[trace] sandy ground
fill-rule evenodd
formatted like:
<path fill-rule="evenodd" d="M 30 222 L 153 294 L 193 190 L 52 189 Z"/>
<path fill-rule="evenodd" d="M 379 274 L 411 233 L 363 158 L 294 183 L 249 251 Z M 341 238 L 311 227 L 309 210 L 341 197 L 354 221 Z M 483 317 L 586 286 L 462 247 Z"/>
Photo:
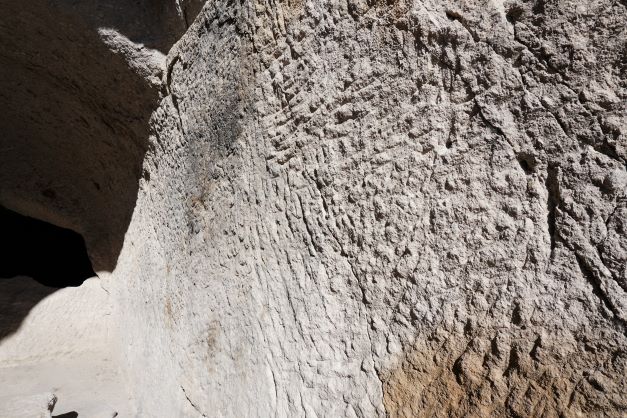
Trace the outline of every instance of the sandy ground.
<path fill-rule="evenodd" d="M 114 412 L 118 412 L 118 417 L 129 417 L 133 416 L 130 399 L 127 395 L 121 376 L 113 359 L 103 356 L 99 358 L 93 353 L 76 358 L 69 358 L 57 361 L 53 360 L 32 364 L 6 368 L 0 368 L 0 386 L 4 396 L 12 397 L 17 396 L 27 396 L 47 392 L 53 392 L 58 399 L 52 416 L 64 415 L 90 418 L 95 417 L 112 417 Z M 72 411 L 78 415 L 70 414 Z"/>
<path fill-rule="evenodd" d="M 117 412 L 119 417 L 132 417 L 131 400 L 119 367 L 119 358 L 113 349 L 111 325 L 112 311 L 108 293 L 101 287 L 98 278 L 87 280 L 81 287 L 56 290 L 45 288 L 28 278 L 0 280 L 0 333 L 3 337 L 0 341 L 0 391 L 2 398 L 27 397 L 47 392 L 53 392 L 58 399 L 52 415 L 65 418 L 76 417 L 90 418 L 111 417 Z"/>

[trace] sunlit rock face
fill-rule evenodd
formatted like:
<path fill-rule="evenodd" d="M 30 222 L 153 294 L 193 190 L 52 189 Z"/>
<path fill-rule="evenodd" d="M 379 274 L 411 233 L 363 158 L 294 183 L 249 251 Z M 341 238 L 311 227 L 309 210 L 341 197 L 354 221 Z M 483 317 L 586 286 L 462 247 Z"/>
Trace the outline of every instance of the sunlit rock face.
<path fill-rule="evenodd" d="M 53 213 L 83 234 L 96 268 L 112 300 L 116 339 L 137 416 L 348 416 L 352 417 L 477 416 L 622 416 L 626 409 L 627 240 L 624 220 L 627 214 L 627 74 L 624 60 L 627 18 L 625 2 L 602 0 L 583 3 L 564 1 L 245 1 L 211 0 L 200 10 L 197 3 L 173 2 L 175 24 L 156 27 L 148 20 L 146 33 L 164 37 L 153 43 L 106 21 L 104 11 L 89 18 L 99 45 L 121 60 L 128 80 L 138 79 L 141 96 L 119 81 L 106 90 L 95 84 L 94 101 L 111 93 L 112 137 L 118 143 L 93 172 L 102 188 L 117 184 L 104 198 L 80 186 L 77 208 L 62 201 Z M 46 214 L 52 205 L 33 198 L 30 185 L 11 208 Z M 83 159 L 78 156 L 62 166 L 83 173 Z M 97 267 L 99 257 L 113 261 Z"/>
<path fill-rule="evenodd" d="M 142 410 L 189 416 L 440 416 L 493 415 L 497 416 L 620 415 L 624 409 L 626 291 L 625 272 L 625 82 L 624 49 L 626 10 L 621 2 L 466 2 L 456 1 L 209 2 L 167 57 L 162 104 L 151 116 L 151 150 L 143 162 L 146 173 L 115 278 L 124 285 L 117 289 L 129 367 Z"/>

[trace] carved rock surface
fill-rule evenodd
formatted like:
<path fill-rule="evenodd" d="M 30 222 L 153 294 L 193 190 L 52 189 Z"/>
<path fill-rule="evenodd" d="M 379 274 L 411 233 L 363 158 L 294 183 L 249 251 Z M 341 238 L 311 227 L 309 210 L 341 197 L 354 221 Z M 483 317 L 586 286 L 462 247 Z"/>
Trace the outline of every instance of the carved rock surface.
<path fill-rule="evenodd" d="M 507 0 L 288 0 L 209 0 L 167 54 L 161 74 L 135 70 L 148 81 L 145 103 L 155 104 L 148 123 L 139 112 L 138 158 L 126 163 L 138 181 L 136 202 L 113 270 L 101 278 L 116 304 L 113 316 L 138 417 L 282 416 L 413 417 L 509 416 L 516 417 L 599 416 L 623 417 L 627 412 L 627 266 L 627 62 L 627 4 L 621 0 Z M 94 260 L 108 259 L 97 244 L 103 229 L 81 228 Z M 128 68 L 153 68 L 131 53 L 124 55 Z M 105 225 L 109 218 L 101 213 L 85 225 Z M 197 2 L 177 3 L 198 12 Z M 105 31 L 102 42 L 119 38 Z"/>
<path fill-rule="evenodd" d="M 627 14 L 625 2 L 391 1 L 208 2 L 186 34 L 168 54 L 164 97 L 151 119 L 151 152 L 146 156 L 138 202 L 115 278 L 125 285 L 118 287 L 129 364 L 140 405 L 149 413 L 166 410 L 191 416 L 581 416 L 622 416 L 627 408 L 625 330 L 627 311 L 625 264 L 626 69 L 624 60 Z"/>

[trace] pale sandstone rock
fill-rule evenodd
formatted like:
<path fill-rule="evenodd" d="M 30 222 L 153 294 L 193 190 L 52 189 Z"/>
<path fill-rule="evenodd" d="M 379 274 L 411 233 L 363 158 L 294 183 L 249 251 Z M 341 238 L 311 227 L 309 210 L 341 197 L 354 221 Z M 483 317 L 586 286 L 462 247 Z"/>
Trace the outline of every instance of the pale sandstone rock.
<path fill-rule="evenodd" d="M 100 185 L 119 178 L 103 197 L 93 191 L 89 178 L 72 188 L 76 202 L 50 205 L 31 192 L 39 186 L 33 160 L 17 167 L 33 181 L 21 188 L 4 187 L 15 175 L 15 168 L 1 173 L 0 203 L 73 226 L 84 234 L 104 284 L 115 301 L 115 321 L 138 416 L 348 416 L 352 417 L 475 416 L 624 416 L 626 409 L 627 242 L 625 233 L 627 140 L 626 5 L 623 1 L 402 1 L 338 0 L 269 2 L 209 0 L 169 52 L 120 31 L 99 33 L 119 44 L 120 70 L 128 83 L 145 73 L 139 103 L 119 103 L 128 94 L 98 75 L 88 85 L 112 95 L 101 107 L 120 104 L 130 118 L 106 112 L 114 131 L 88 136 L 91 145 L 111 135 L 117 146 L 79 150 L 107 167 L 93 172 Z M 158 96 L 150 61 L 138 44 L 167 53 Z M 118 141 L 128 125 L 132 127 L 134 153 L 129 154 Z M 113 218 L 104 208 L 113 201 Z M 176 5 L 179 17 L 188 3 Z"/>

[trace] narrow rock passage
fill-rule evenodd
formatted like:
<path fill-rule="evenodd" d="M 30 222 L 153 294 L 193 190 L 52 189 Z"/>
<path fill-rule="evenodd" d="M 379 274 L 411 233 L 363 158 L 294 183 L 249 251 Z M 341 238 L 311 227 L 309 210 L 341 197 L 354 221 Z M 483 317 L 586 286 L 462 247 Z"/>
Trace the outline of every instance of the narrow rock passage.
<path fill-rule="evenodd" d="M 24 404 L 28 418 L 53 410 L 52 417 L 88 417 L 135 416 L 121 370 L 119 351 L 124 345 L 114 331 L 127 324 L 114 320 L 114 305 L 120 304 L 111 289 L 119 256 L 135 206 L 140 183 L 144 179 L 143 160 L 149 149 L 149 119 L 162 98 L 162 78 L 166 54 L 194 19 L 205 1 L 189 0 L 167 2 L 110 0 L 101 1 L 35 0 L 24 3 L 0 0 L 0 179 L 0 373 L 0 418 L 15 418 L 6 407 Z M 39 412 L 29 413 L 31 407 L 39 408 Z"/>
<path fill-rule="evenodd" d="M 203 0 L 33 0 L 0 2 L 0 206 L 81 233 L 98 279 L 49 294 L 20 277 L 13 300 L 27 316 L 0 340 L 0 394 L 5 387 L 47 409 L 54 392 L 60 397 L 55 414 L 62 417 L 104 414 L 148 418 L 251 417 L 451 418 L 480 417 L 624 417 L 627 410 L 627 128 L 626 0 L 311 0 L 211 0 L 193 17 Z"/>

